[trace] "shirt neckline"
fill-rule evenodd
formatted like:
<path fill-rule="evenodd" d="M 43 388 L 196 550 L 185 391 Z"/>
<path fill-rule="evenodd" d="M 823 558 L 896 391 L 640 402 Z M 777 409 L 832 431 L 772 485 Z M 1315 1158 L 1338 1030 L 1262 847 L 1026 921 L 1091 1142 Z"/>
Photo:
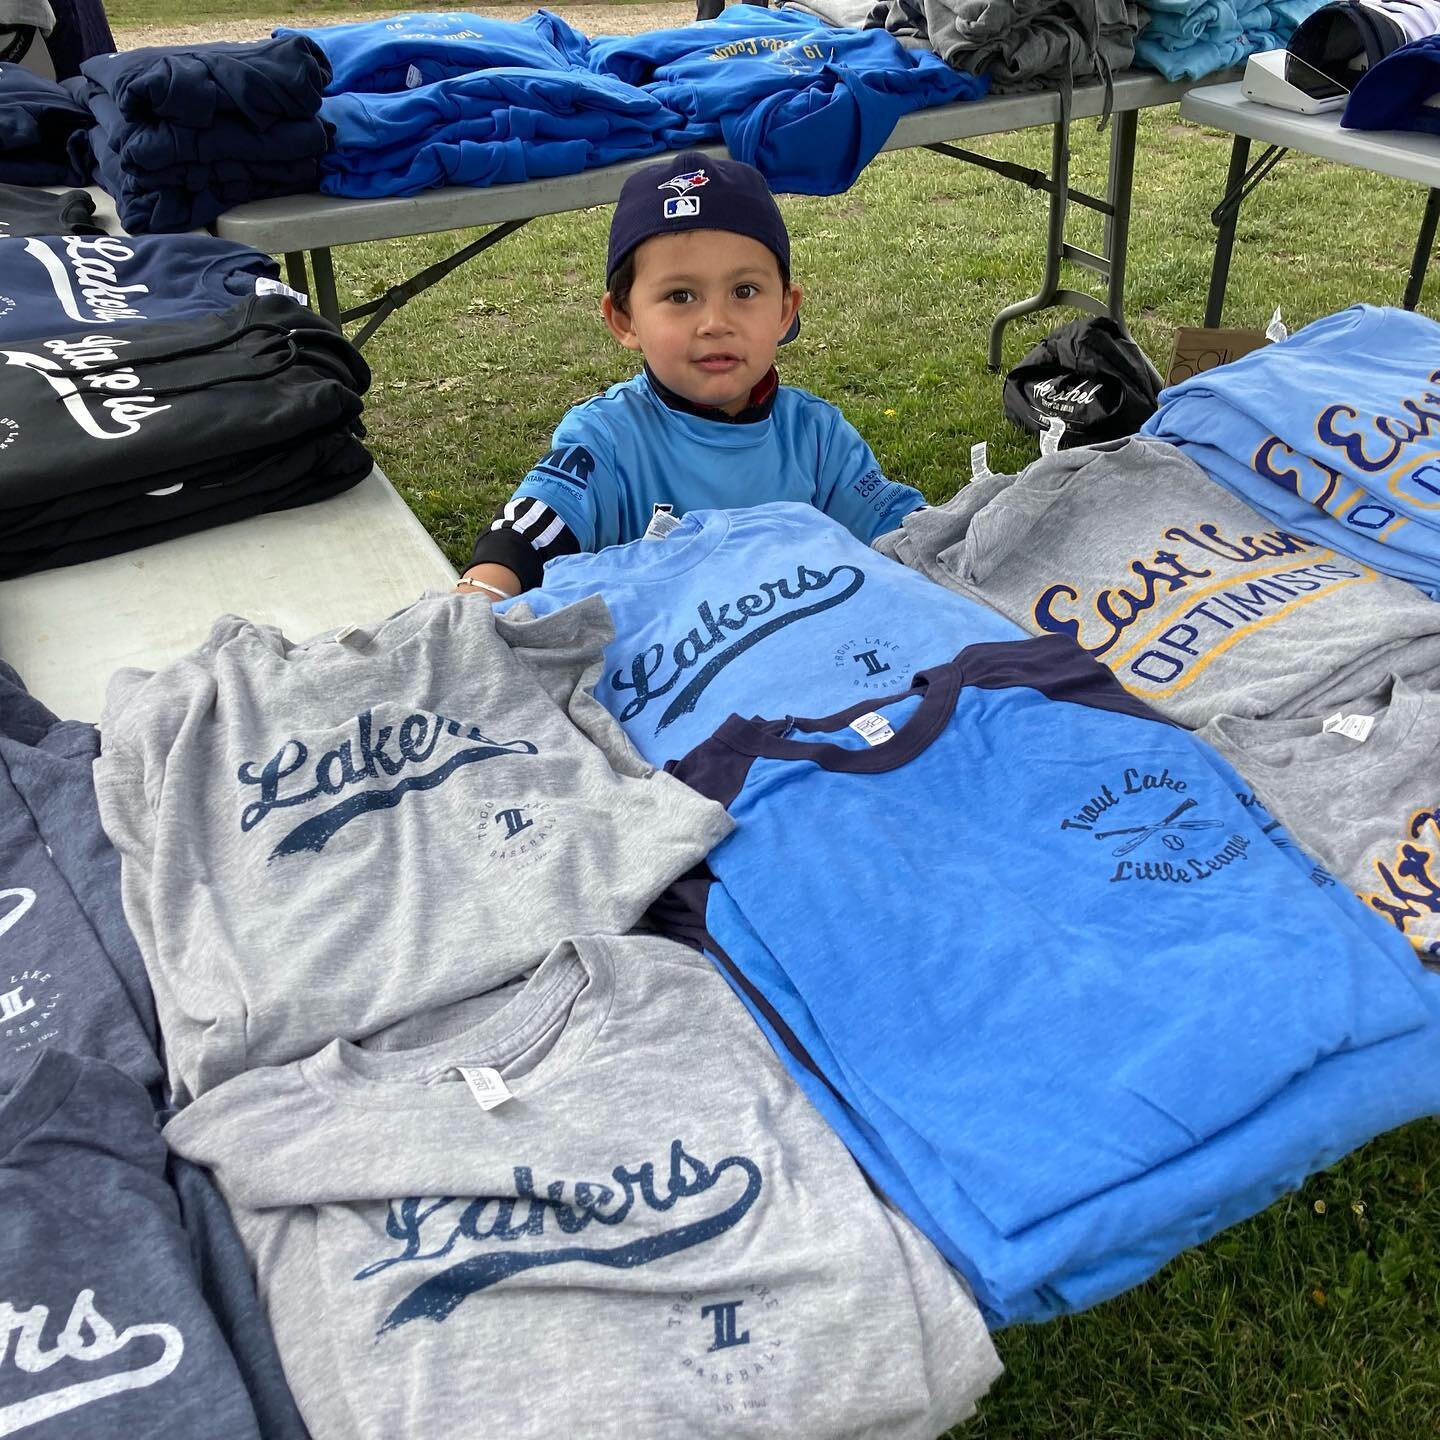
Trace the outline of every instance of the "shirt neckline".
<path fill-rule="evenodd" d="M 669 409 L 701 419 L 728 426 L 756 424 L 770 418 L 779 389 L 778 372 L 773 365 L 752 389 L 745 408 L 733 416 L 719 408 L 701 405 L 679 394 L 661 381 L 647 362 L 644 366 L 644 377 L 659 400 Z"/>
<path fill-rule="evenodd" d="M 872 701 L 862 701 L 828 717 L 810 718 L 787 717 L 769 720 L 731 715 L 716 732 L 716 739 L 741 753 L 759 758 L 810 761 L 832 772 L 872 774 L 896 770 L 926 750 L 951 721 L 963 681 L 959 660 L 915 674 L 909 689 Z M 863 749 L 852 749 L 829 742 L 792 739 L 790 732 L 822 733 L 843 729 L 857 718 L 919 695 L 920 705 L 889 739 Z"/>
<path fill-rule="evenodd" d="M 36 1055 L 30 1067 L 0 1103 L 0 1163 L 30 1135 L 46 1123 L 66 1101 L 79 1078 L 81 1066 L 77 1058 L 59 1050 L 45 1048 Z"/>
<path fill-rule="evenodd" d="M 428 1045 L 392 1052 L 370 1051 L 338 1039 L 300 1066 L 307 1085 L 329 1098 L 366 1109 L 432 1110 L 440 1106 L 459 1111 L 477 1106 L 464 1081 L 438 1083 L 441 1076 L 461 1066 L 490 1067 L 502 1073 L 564 1018 L 562 1031 L 538 1064 L 508 1084 L 513 1098 L 525 1100 L 553 1084 L 579 1062 L 607 1021 L 614 995 L 614 969 L 608 950 L 592 940 L 581 946 L 568 942 L 551 953 L 521 990 L 496 1013 L 457 1035 Z"/>
<path fill-rule="evenodd" d="M 1365 774 L 1380 765 L 1389 764 L 1410 738 L 1424 707 L 1424 696 L 1394 675 L 1373 736 L 1357 745 L 1352 742 L 1349 754 L 1337 747 L 1327 753 L 1303 753 L 1323 736 L 1323 716 L 1313 716 L 1290 720 L 1255 720 L 1225 715 L 1214 721 L 1214 732 L 1243 753 L 1243 766 L 1274 775 L 1294 765 L 1317 770 L 1341 770 L 1341 782 Z M 1341 713 L 1364 712 L 1363 697 L 1358 701 L 1337 707 Z M 1284 744 L 1287 756 L 1281 761 L 1270 758 L 1276 746 Z M 1257 738 L 1265 748 L 1253 751 L 1247 742 Z"/>

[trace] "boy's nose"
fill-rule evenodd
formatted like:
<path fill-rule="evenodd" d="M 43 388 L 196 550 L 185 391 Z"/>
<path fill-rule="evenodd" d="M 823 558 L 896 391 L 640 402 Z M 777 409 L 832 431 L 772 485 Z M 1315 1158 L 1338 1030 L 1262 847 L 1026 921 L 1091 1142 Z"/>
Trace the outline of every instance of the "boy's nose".
<path fill-rule="evenodd" d="M 700 333 L 710 335 L 721 333 L 729 333 L 732 328 L 728 306 L 722 303 L 708 303 L 704 307 L 699 326 Z"/>

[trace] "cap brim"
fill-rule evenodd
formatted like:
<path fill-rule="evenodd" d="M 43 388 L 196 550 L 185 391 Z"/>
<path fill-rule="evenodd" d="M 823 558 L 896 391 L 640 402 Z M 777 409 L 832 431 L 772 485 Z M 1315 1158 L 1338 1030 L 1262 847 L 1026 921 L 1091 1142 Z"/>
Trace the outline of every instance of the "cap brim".
<path fill-rule="evenodd" d="M 798 309 L 788 329 L 779 341 L 779 345 L 787 345 L 796 339 L 800 331 L 800 317 Z"/>

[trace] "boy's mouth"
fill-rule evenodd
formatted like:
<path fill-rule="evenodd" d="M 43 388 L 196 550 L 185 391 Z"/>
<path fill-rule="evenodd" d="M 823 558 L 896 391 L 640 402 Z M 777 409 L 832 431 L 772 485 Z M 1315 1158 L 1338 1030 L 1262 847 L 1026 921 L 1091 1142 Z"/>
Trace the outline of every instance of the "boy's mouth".
<path fill-rule="evenodd" d="M 693 362 L 700 368 L 710 373 L 724 373 L 739 366 L 742 362 L 738 356 L 727 352 L 717 352 L 699 357 Z"/>

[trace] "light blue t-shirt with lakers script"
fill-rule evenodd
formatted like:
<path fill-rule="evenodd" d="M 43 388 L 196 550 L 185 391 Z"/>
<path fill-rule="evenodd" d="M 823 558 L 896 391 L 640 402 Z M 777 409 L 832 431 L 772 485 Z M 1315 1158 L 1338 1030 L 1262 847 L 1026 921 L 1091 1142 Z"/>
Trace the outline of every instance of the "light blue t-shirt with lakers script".
<path fill-rule="evenodd" d="M 866 543 L 898 525 L 905 515 L 925 502 L 917 490 L 886 479 L 869 447 L 835 407 L 804 390 L 781 385 L 766 418 L 734 425 L 666 405 L 644 372 L 569 411 L 554 432 L 552 447 L 517 487 L 512 505 L 527 499 L 540 500 L 564 520 L 583 550 L 594 551 L 643 537 L 658 504 L 677 516 L 699 509 L 736 508 L 775 501 L 801 502 L 821 509 Z"/>
<path fill-rule="evenodd" d="M 664 540 L 643 540 L 590 555 L 562 556 L 547 564 L 543 588 L 526 592 L 513 603 L 541 614 L 594 594 L 603 595 L 616 627 L 594 695 L 617 717 L 638 750 L 655 764 L 682 756 L 705 739 L 731 714 L 824 713 L 907 684 L 916 669 L 950 659 L 969 643 L 1018 638 L 1018 628 L 981 603 L 956 595 L 866 547 L 839 524 L 805 504 L 776 503 L 746 509 L 693 511 Z"/>

